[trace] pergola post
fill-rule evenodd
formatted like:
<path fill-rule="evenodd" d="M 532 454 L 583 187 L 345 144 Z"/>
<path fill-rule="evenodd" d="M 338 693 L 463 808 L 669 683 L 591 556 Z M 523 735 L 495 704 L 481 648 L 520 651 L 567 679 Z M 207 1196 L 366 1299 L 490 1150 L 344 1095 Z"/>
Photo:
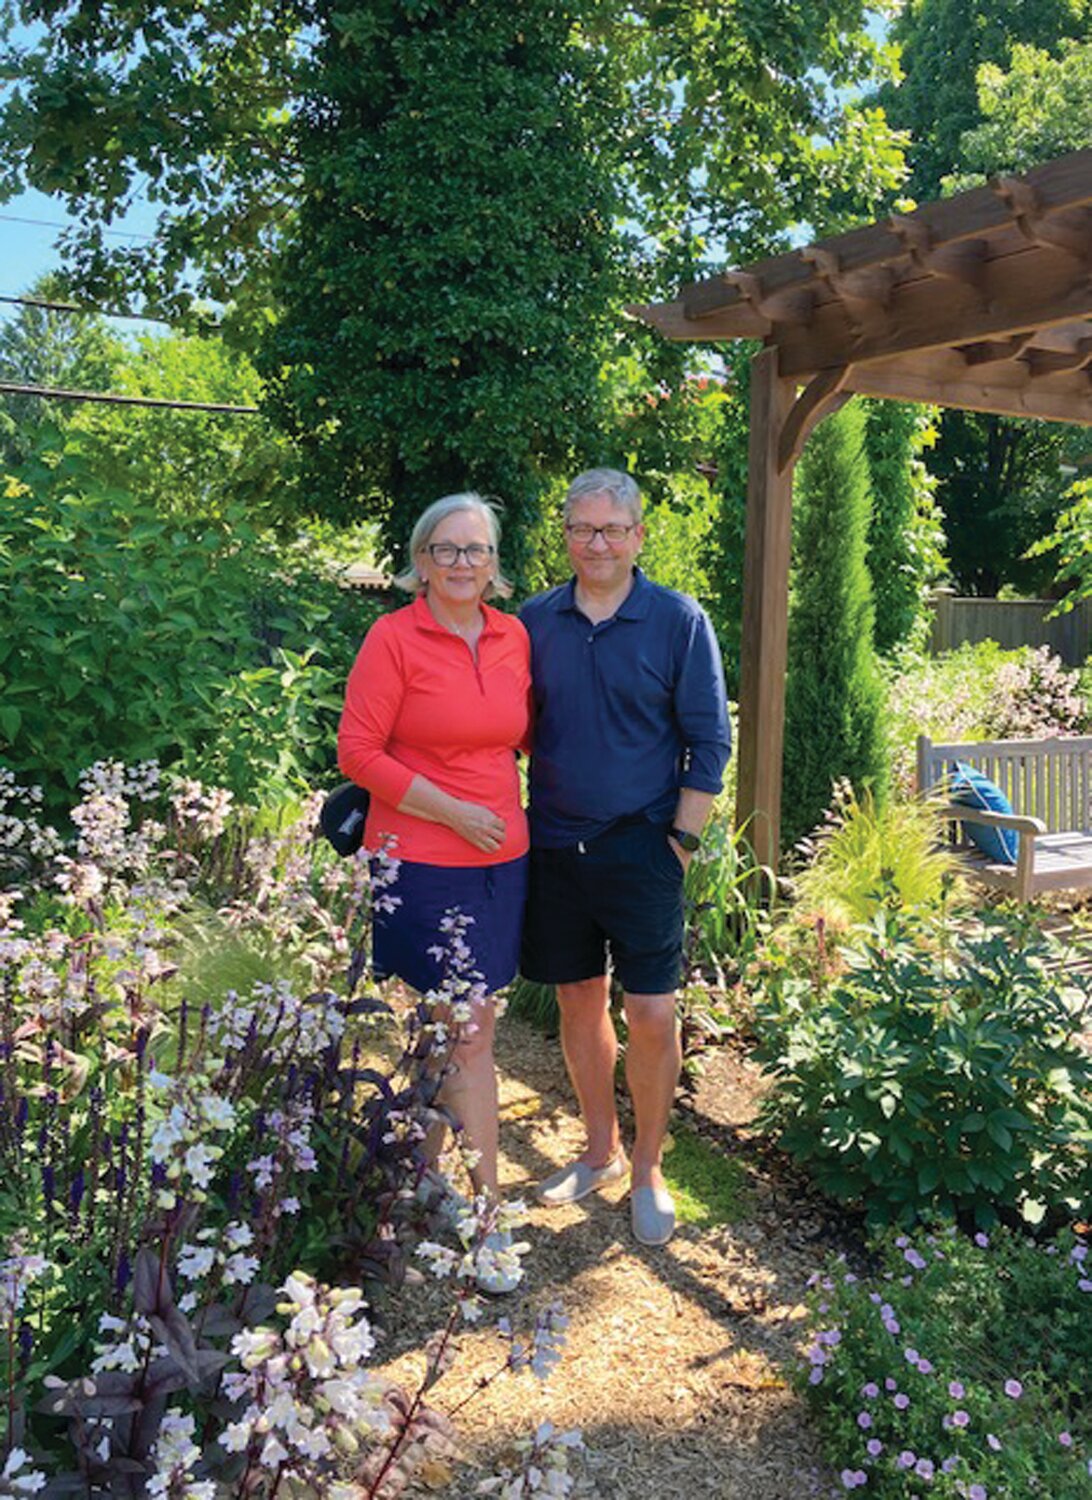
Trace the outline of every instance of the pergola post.
<path fill-rule="evenodd" d="M 791 533 L 793 459 L 779 469 L 779 451 L 784 427 L 795 399 L 795 382 L 778 375 L 778 349 L 768 346 L 753 357 L 751 364 L 748 498 L 745 537 L 736 825 L 744 829 L 759 862 L 776 870 L 779 858 L 782 756 L 783 751 Z"/>

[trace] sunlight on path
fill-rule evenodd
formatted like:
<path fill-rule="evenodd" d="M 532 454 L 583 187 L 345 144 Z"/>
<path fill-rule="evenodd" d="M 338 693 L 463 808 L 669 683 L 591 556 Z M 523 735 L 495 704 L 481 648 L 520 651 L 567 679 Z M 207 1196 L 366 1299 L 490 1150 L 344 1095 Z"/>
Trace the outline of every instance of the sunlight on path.
<path fill-rule="evenodd" d="M 587 1447 L 577 1494 L 623 1500 L 652 1500 L 690 1494 L 729 1500 L 803 1500 L 820 1491 L 818 1447 L 802 1405 L 788 1388 L 779 1366 L 792 1358 L 805 1280 L 815 1264 L 761 1208 L 738 1224 L 701 1230 L 684 1225 L 666 1250 L 642 1250 L 631 1241 L 626 1188 L 620 1184 L 568 1209 L 532 1208 L 525 1287 L 503 1309 L 519 1327 L 544 1303 L 560 1298 L 571 1321 L 564 1359 L 545 1386 L 527 1376 L 501 1380 L 469 1404 L 458 1420 L 468 1466 L 432 1493 L 470 1497 L 482 1469 L 512 1441 L 542 1421 L 582 1430 Z M 556 1045 L 515 1021 L 505 1020 L 499 1044 L 502 1098 L 502 1181 L 510 1196 L 528 1195 L 534 1182 L 579 1150 L 580 1137 Z M 435 1391 L 436 1404 L 448 1411 L 472 1392 L 477 1375 L 502 1358 L 499 1341 L 487 1330 L 464 1333 L 456 1366 Z M 408 1293 L 415 1333 L 427 1336 L 443 1307 L 442 1289 L 426 1284 Z M 420 1366 L 419 1345 L 389 1367 L 408 1379 Z"/>

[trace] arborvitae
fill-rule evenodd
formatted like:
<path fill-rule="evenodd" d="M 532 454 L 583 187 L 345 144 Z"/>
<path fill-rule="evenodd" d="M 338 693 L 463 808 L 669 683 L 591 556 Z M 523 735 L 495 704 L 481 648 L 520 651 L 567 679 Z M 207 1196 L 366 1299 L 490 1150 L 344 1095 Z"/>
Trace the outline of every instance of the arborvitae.
<path fill-rule="evenodd" d="M 864 445 L 864 410 L 855 401 L 821 424 L 811 438 L 799 464 L 795 486 L 794 573 L 790 615 L 782 815 L 783 843 L 791 845 L 817 826 L 831 801 L 832 782 L 846 777 L 859 793 L 867 789 L 880 801 L 887 792 L 888 768 L 883 726 L 883 690 L 873 646 L 874 610 L 866 551 L 871 499 Z"/>
<path fill-rule="evenodd" d="M 867 560 L 874 595 L 876 651 L 885 656 L 897 646 L 914 640 L 926 627 L 928 585 L 944 572 L 942 517 L 932 497 L 933 483 L 917 453 L 930 420 L 929 412 L 916 405 L 883 400 L 865 402 L 865 443 L 872 494 L 871 518 L 868 531 Z"/>

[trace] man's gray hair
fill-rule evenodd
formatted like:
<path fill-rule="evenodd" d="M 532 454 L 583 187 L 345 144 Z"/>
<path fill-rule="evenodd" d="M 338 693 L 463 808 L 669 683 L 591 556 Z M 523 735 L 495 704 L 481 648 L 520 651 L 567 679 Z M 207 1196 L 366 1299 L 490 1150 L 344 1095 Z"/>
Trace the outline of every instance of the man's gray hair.
<path fill-rule="evenodd" d="M 639 524 L 642 519 L 642 499 L 640 490 L 632 477 L 624 472 L 608 467 L 599 467 L 583 472 L 574 479 L 569 486 L 564 504 L 563 520 L 569 521 L 573 507 L 577 502 L 595 495 L 608 494 L 616 504 L 628 512 L 633 522 Z"/>
<path fill-rule="evenodd" d="M 486 524 L 490 541 L 495 553 L 495 567 L 490 584 L 486 586 L 483 597 L 488 598 L 493 595 L 508 598 L 513 592 L 512 584 L 500 573 L 499 561 L 500 526 L 496 507 L 475 492 L 463 492 L 442 497 L 428 506 L 415 523 L 408 546 L 408 567 L 393 579 L 394 586 L 411 593 L 421 593 L 425 586 L 416 568 L 417 556 L 426 548 L 438 526 L 450 515 L 466 512 L 480 516 Z"/>

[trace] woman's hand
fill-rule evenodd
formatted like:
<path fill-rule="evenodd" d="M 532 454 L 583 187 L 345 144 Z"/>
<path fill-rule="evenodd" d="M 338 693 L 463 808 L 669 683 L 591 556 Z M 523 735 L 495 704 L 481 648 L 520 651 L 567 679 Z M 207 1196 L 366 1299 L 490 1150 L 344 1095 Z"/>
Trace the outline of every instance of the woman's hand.
<path fill-rule="evenodd" d="M 506 831 L 505 821 L 490 809 L 481 805 L 463 801 L 455 801 L 448 823 L 453 830 L 476 848 L 488 853 L 494 853 L 503 845 Z"/>

